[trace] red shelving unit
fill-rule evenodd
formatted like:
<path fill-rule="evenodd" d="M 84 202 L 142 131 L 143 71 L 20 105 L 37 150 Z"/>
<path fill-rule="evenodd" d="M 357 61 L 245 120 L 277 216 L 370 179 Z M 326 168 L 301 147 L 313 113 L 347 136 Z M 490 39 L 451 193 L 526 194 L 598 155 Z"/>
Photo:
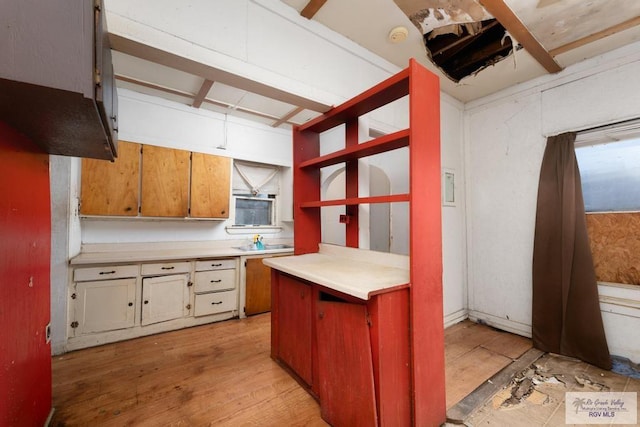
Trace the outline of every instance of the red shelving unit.
<path fill-rule="evenodd" d="M 407 298 L 401 293 L 366 302 L 369 312 L 375 312 L 384 325 L 384 317 L 390 317 L 404 329 L 390 333 L 371 333 L 377 412 L 380 425 L 385 423 L 386 397 L 405 392 L 410 402 L 410 420 L 413 425 L 439 425 L 446 420 L 445 394 L 442 274 L 440 174 L 440 95 L 438 78 L 418 64 L 415 60 L 411 60 L 408 68 L 321 116 L 294 129 L 294 234 L 295 254 L 299 255 L 317 252 L 321 237 L 321 207 L 345 205 L 349 220 L 346 224 L 346 246 L 358 248 L 358 204 L 409 202 L 410 222 L 410 282 Z M 358 159 L 401 148 L 409 147 L 410 157 L 409 193 L 384 196 L 358 197 Z M 407 95 L 409 96 L 409 128 L 364 143 L 358 144 L 357 123 L 360 116 Z M 408 389 L 401 388 L 377 368 L 386 356 L 376 350 L 386 340 L 393 340 L 394 334 L 409 337 L 405 340 L 398 338 L 399 351 L 408 354 L 410 369 Z M 320 168 L 340 163 L 346 163 L 346 187 L 345 200 L 320 200 Z M 320 155 L 320 133 L 345 124 L 345 148 L 326 155 Z M 312 307 L 330 305 L 320 301 L 312 303 Z M 278 348 L 272 351 L 277 359 Z M 311 385 L 312 391 L 317 391 L 316 385 Z"/>

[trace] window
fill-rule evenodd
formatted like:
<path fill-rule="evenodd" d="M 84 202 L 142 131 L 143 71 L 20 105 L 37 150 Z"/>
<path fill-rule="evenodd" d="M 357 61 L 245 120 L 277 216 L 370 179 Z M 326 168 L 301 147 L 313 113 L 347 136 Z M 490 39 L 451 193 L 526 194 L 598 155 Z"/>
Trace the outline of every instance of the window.
<path fill-rule="evenodd" d="M 274 195 L 270 195 L 265 197 L 254 197 L 250 195 L 235 195 L 235 225 L 240 226 L 244 226 L 248 225 L 253 226 L 274 225 Z"/>
<path fill-rule="evenodd" d="M 636 211 L 640 210 L 640 139 L 632 139 L 616 142 L 600 143 L 580 146 L 578 137 L 575 151 L 579 166 L 586 212 Z"/>

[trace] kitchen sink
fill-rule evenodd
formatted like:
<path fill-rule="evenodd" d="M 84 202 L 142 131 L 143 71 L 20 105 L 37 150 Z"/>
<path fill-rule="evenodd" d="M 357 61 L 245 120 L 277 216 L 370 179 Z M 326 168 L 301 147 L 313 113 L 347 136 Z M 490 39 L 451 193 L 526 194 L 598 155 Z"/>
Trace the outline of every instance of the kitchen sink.
<path fill-rule="evenodd" d="M 249 252 L 250 251 L 261 251 L 268 250 L 289 249 L 293 249 L 293 245 L 285 244 L 264 244 L 263 249 L 259 249 L 254 245 L 248 245 L 237 247 L 234 248 L 240 250 Z"/>

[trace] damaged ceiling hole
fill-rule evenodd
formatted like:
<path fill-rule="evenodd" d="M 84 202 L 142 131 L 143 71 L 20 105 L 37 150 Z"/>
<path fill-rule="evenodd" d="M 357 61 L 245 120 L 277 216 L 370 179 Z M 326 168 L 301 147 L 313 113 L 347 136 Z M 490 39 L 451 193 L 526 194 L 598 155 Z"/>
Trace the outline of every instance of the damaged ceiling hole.
<path fill-rule="evenodd" d="M 465 77 L 476 74 L 483 69 L 500 61 L 513 53 L 514 43 L 504 28 L 495 18 L 477 22 L 452 24 L 437 28 L 424 34 L 424 41 L 429 58 L 452 80 L 457 83 Z M 516 49 L 522 48 L 518 45 Z"/>

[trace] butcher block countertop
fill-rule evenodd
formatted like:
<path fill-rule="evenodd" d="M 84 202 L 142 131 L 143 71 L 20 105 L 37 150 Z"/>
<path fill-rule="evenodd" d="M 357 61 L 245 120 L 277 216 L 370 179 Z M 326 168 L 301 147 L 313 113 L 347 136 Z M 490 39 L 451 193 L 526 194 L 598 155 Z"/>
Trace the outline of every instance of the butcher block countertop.
<path fill-rule="evenodd" d="M 212 258 L 250 256 L 272 254 L 284 254 L 294 252 L 292 247 L 287 248 L 264 250 L 243 250 L 238 248 L 246 245 L 246 241 L 214 241 L 192 242 L 167 242 L 145 243 L 99 244 L 83 245 L 81 252 L 69 261 L 71 265 L 108 264 L 113 264 L 135 262 L 171 261 Z M 290 244 L 290 241 L 270 240 L 266 244 Z"/>
<path fill-rule="evenodd" d="M 277 270 L 342 293 L 367 301 L 372 296 L 393 289 L 408 286 L 409 282 L 409 257 L 407 256 L 325 244 L 320 244 L 319 252 L 307 254 L 263 259 L 264 264 Z"/>

